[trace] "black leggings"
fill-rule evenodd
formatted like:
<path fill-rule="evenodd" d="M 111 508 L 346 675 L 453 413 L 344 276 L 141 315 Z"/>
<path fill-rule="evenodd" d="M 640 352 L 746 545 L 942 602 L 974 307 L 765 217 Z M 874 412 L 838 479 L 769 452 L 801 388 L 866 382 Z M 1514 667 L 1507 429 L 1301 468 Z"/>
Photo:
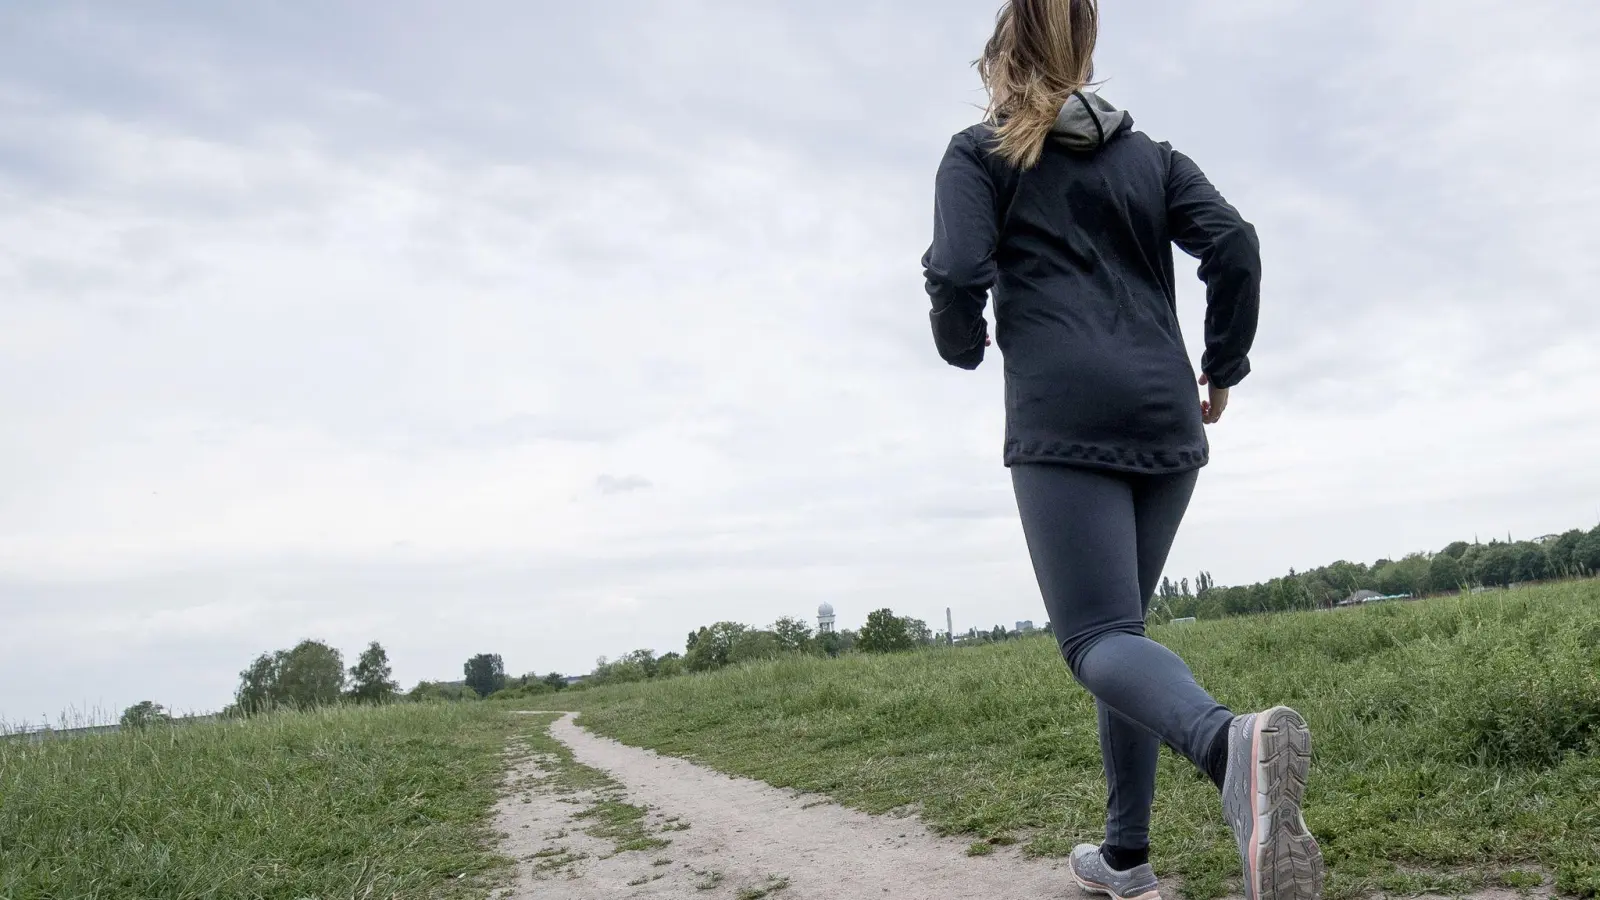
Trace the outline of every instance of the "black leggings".
<path fill-rule="evenodd" d="M 1230 724 L 1233 714 L 1200 688 L 1183 660 L 1145 635 L 1145 615 L 1197 480 L 1198 471 L 1157 475 L 1126 474 L 1055 464 L 1017 464 L 1011 472 L 1025 536 L 1054 635 L 1073 676 L 1096 698 L 1101 746 L 1108 783 L 1107 843 L 1130 848 L 1146 847 L 1159 744 L 1163 741 L 1204 770 L 1213 739 Z"/>

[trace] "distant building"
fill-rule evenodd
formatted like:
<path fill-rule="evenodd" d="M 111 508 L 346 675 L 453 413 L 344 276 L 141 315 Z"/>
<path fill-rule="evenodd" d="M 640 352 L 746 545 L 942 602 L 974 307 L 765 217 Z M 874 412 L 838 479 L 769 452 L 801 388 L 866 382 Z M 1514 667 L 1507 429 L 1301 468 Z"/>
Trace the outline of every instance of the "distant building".
<path fill-rule="evenodd" d="M 834 608 L 829 603 L 825 602 L 818 607 L 818 625 L 817 629 L 819 634 L 826 634 L 835 632 L 835 622 L 836 620 Z"/>
<path fill-rule="evenodd" d="M 1364 604 L 1381 598 L 1381 595 L 1374 591 L 1368 590 L 1358 590 L 1343 600 L 1337 602 L 1336 606 L 1346 607 Z"/>
<path fill-rule="evenodd" d="M 1030 620 L 1022 620 L 1015 623 L 1015 629 L 1018 634 L 1025 633 L 1034 630 L 1034 623 Z"/>

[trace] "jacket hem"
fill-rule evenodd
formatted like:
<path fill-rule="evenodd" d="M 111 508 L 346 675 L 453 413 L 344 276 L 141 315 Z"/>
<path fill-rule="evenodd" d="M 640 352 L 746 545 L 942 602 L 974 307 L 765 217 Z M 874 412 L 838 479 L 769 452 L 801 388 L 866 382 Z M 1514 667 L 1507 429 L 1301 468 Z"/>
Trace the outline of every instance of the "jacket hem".
<path fill-rule="evenodd" d="M 1003 453 L 1005 466 L 1034 463 L 1064 464 L 1124 472 L 1149 473 L 1174 473 L 1194 470 L 1205 466 L 1209 460 L 1209 447 L 1154 450 L 1142 450 L 1060 441 L 1041 441 L 1029 442 L 1007 441 Z"/>

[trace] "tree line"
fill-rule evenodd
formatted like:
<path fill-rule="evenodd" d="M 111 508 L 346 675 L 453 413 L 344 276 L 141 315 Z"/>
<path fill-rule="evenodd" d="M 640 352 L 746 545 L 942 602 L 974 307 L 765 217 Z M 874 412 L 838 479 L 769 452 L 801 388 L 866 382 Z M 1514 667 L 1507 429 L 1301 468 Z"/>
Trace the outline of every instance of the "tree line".
<path fill-rule="evenodd" d="M 249 716 L 281 709 L 309 710 L 344 704 L 382 704 L 402 701 L 421 702 L 438 700 L 511 699 L 567 689 L 567 678 L 557 672 L 508 677 L 500 654 L 476 654 L 463 664 L 463 679 L 458 682 L 422 681 L 404 694 L 393 677 L 387 651 L 376 641 L 370 643 L 354 664 L 346 670 L 342 653 L 324 641 L 305 639 L 291 648 L 261 654 L 240 673 L 233 702 L 220 713 L 225 717 Z M 165 707 L 147 699 L 125 709 L 118 723 L 124 728 L 135 729 L 174 723 L 175 719 Z"/>
<path fill-rule="evenodd" d="M 386 650 L 372 641 L 348 670 L 339 651 L 323 641 L 305 640 L 291 648 L 259 655 L 241 674 L 234 702 L 223 715 L 247 715 L 279 708 L 310 709 L 344 703 L 373 704 L 407 700 L 517 699 L 589 686 L 652 680 L 789 655 L 835 657 L 843 654 L 900 652 L 936 644 L 936 636 L 924 621 L 882 609 L 871 611 L 861 629 L 817 632 L 804 620 L 783 616 L 764 629 L 725 620 L 689 632 L 682 653 L 639 649 L 611 661 L 602 656 L 591 673 L 574 686 L 559 672 L 508 677 L 500 654 L 478 654 L 465 661 L 460 682 L 422 681 L 403 695 L 394 679 Z M 1416 596 L 1563 578 L 1590 577 L 1600 572 L 1600 525 L 1587 531 L 1579 529 L 1530 541 L 1456 541 L 1434 553 L 1412 553 L 1398 560 L 1380 559 L 1370 565 L 1343 560 L 1250 585 L 1218 587 L 1206 571 L 1192 580 L 1163 578 L 1149 614 L 1154 622 L 1186 617 L 1207 618 L 1332 607 L 1360 591 Z M 120 724 L 133 729 L 173 721 L 166 709 L 149 700 L 125 709 Z M 998 624 L 990 631 L 970 630 L 959 642 L 999 642 L 1016 636 Z"/>
<path fill-rule="evenodd" d="M 1152 618 L 1159 621 L 1183 617 L 1210 618 L 1266 612 L 1328 608 L 1363 590 L 1386 596 L 1418 596 L 1557 579 L 1588 577 L 1600 572 L 1600 525 L 1587 532 L 1577 529 L 1532 541 L 1492 540 L 1486 543 L 1454 541 L 1436 553 L 1413 553 L 1397 560 L 1381 559 L 1370 565 L 1341 560 L 1303 573 L 1292 570 L 1285 576 L 1245 586 L 1217 587 L 1203 571 L 1192 584 L 1186 578 L 1176 582 L 1164 578 L 1152 606 Z"/>
<path fill-rule="evenodd" d="M 891 608 L 882 608 L 869 613 L 861 629 L 819 632 L 801 618 L 781 617 L 764 629 L 730 621 L 720 621 L 687 633 L 684 652 L 671 651 L 658 656 L 652 649 L 635 650 L 613 661 L 602 656 L 593 672 L 583 680 L 582 687 L 635 682 L 667 678 L 688 673 L 707 672 L 752 661 L 792 656 L 834 657 L 852 653 L 897 653 L 942 644 L 945 636 L 936 635 L 923 619 L 896 615 Z M 961 638 L 962 642 L 1000 642 L 1017 636 L 998 624 L 991 630 L 971 630 Z"/>
<path fill-rule="evenodd" d="M 1414 553 L 1397 560 L 1381 559 L 1370 565 L 1341 560 L 1319 568 L 1245 586 L 1217 587 L 1210 573 L 1202 572 L 1193 580 L 1164 578 L 1152 605 L 1151 619 L 1159 622 L 1182 617 L 1211 618 L 1269 612 L 1329 608 L 1362 590 L 1388 596 L 1429 594 L 1571 577 L 1588 577 L 1600 572 L 1600 525 L 1590 531 L 1576 530 L 1534 541 L 1453 542 L 1437 553 Z M 689 633 L 684 653 L 670 652 L 659 656 L 649 649 L 636 650 L 616 660 L 601 659 L 584 686 L 652 680 L 788 655 L 836 656 L 852 652 L 898 652 L 936 644 L 935 635 L 922 620 L 897 616 L 888 608 L 872 611 L 860 631 L 816 633 L 804 620 L 782 617 L 764 630 L 725 620 Z M 959 639 L 961 643 L 994 643 L 1020 636 L 999 625 L 988 631 L 972 629 Z"/>

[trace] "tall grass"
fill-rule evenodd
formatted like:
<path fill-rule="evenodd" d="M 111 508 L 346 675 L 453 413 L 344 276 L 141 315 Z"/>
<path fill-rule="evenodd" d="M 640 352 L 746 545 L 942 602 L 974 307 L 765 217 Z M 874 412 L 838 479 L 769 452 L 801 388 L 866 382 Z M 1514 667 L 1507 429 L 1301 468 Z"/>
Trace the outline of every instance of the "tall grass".
<path fill-rule="evenodd" d="M 1152 634 L 1181 654 L 1218 699 L 1241 711 L 1287 702 L 1303 712 L 1313 728 L 1316 758 L 1306 815 L 1328 858 L 1330 899 L 1372 891 L 1459 891 L 1487 884 L 1524 886 L 1540 872 L 1554 873 L 1556 889 L 1588 897 L 1600 892 L 1600 583 L 1585 582 L 1345 611 L 1285 614 L 1157 628 Z M 824 793 L 873 812 L 914 804 L 936 829 L 986 838 L 1021 837 L 1031 852 L 1058 856 L 1079 841 L 1099 839 L 1105 791 L 1090 697 L 1072 681 L 1048 637 L 989 646 L 837 660 L 789 659 L 661 682 L 600 688 L 560 698 L 583 709 L 582 724 L 623 740 L 778 784 Z M 1191 897 L 1218 897 L 1238 867 L 1213 788 L 1186 763 L 1164 751 L 1154 822 L 1154 856 L 1160 869 L 1183 876 Z"/>
<path fill-rule="evenodd" d="M 487 821 L 503 769 L 507 738 L 517 723 L 502 706 L 420 704 L 275 714 L 249 720 L 151 728 L 70 740 L 0 740 L 0 898 L 222 898 L 439 897 L 472 886 L 503 862 L 490 851 Z"/>

